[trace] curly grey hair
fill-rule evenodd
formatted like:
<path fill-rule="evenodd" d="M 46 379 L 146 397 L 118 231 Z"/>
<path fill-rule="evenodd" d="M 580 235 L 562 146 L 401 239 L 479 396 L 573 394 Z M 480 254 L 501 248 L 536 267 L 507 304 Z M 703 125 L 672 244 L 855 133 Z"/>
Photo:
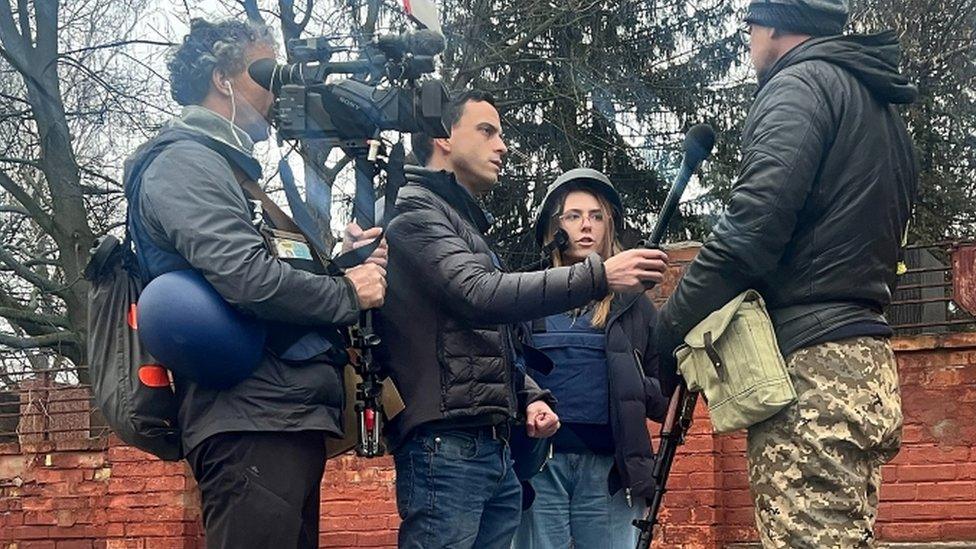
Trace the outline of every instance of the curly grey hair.
<path fill-rule="evenodd" d="M 173 51 L 167 64 L 170 74 L 171 95 L 175 101 L 181 105 L 199 104 L 208 95 L 212 73 L 216 69 L 230 76 L 237 75 L 246 69 L 246 52 L 251 45 L 266 45 L 277 51 L 277 42 L 270 26 L 248 21 L 225 20 L 213 23 L 201 18 L 193 18 L 190 25 L 190 32 L 183 38 L 183 43 Z"/>

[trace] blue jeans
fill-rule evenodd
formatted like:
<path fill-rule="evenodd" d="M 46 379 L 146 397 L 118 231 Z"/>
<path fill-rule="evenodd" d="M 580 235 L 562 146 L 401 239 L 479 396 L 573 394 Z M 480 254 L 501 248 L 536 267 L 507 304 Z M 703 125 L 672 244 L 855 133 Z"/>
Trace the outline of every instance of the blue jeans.
<path fill-rule="evenodd" d="M 397 510 L 402 521 L 398 536 L 398 547 L 423 549 L 448 548 L 508 549 L 520 521 L 521 509 L 521 486 L 514 472 L 510 449 L 505 441 L 493 439 L 490 429 L 470 429 L 430 432 L 419 430 L 395 451 Z"/>
<path fill-rule="evenodd" d="M 638 531 L 631 523 L 633 519 L 643 517 L 647 507 L 644 498 L 634 498 L 632 506 L 628 505 L 625 490 L 620 490 L 612 496 L 608 492 L 608 475 L 613 464 L 613 456 L 570 453 L 556 453 L 543 470 L 529 480 L 537 495 L 533 504 L 524 514 L 513 545 L 514 549 L 565 549 L 571 547 L 578 549 L 632 549 L 636 544 Z"/>

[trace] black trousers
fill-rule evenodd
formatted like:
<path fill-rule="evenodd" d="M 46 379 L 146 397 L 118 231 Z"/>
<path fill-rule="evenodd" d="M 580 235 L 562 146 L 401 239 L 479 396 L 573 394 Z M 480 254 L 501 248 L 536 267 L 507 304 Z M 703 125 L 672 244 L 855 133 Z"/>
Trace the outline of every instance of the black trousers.
<path fill-rule="evenodd" d="M 186 456 L 201 491 L 203 514 L 208 549 L 286 548 L 318 548 L 320 487 L 326 461 L 325 434 L 319 431 L 300 432 L 241 432 L 223 433 L 209 437 Z"/>

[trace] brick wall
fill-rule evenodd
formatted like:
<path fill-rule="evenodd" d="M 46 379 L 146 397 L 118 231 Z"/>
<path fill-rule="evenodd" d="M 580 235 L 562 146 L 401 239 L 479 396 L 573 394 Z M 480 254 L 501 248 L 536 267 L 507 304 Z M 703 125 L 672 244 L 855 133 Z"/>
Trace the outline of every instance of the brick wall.
<path fill-rule="evenodd" d="M 92 440 L 59 436 L 55 440 L 40 442 L 30 439 L 0 445 L 0 549 L 51 548 L 202 548 L 199 496 L 185 464 L 164 463 L 109 438 Z M 894 340 L 902 383 L 905 423 L 903 448 L 896 460 L 885 468 L 878 531 L 883 540 L 913 542 L 976 541 L 976 333 L 947 336 L 918 336 Z M 692 431 L 677 457 L 663 511 L 663 536 L 656 546 L 709 549 L 755 540 L 744 455 L 744 437 L 711 435 L 705 409 L 700 403 Z M 322 547 L 395 547 L 397 523 L 391 459 L 363 460 L 348 456 L 329 462 L 322 488 Z M 667 283 L 655 291 L 657 300 L 663 298 L 695 251 L 673 251 L 676 266 Z"/>

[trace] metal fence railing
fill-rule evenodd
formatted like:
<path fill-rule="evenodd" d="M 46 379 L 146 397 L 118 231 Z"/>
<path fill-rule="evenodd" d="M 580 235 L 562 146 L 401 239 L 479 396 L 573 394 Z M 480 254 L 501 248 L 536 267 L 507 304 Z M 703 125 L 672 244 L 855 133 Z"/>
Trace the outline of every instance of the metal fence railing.
<path fill-rule="evenodd" d="M 99 413 L 92 403 L 90 385 L 81 381 L 87 379 L 87 368 L 69 367 L 34 369 L 28 368 L 16 373 L 6 372 L 4 384 L 0 386 L 0 444 L 13 443 L 23 444 L 105 437 L 109 431 Z"/>
<path fill-rule="evenodd" d="M 952 257 L 958 251 L 975 244 L 955 241 L 932 244 L 907 246 L 904 262 L 907 269 L 901 276 L 891 304 L 886 314 L 897 334 L 906 335 L 925 333 L 944 333 L 976 330 L 976 317 L 955 300 L 955 288 L 961 286 L 976 287 L 976 280 L 967 273 L 954 272 Z"/>

